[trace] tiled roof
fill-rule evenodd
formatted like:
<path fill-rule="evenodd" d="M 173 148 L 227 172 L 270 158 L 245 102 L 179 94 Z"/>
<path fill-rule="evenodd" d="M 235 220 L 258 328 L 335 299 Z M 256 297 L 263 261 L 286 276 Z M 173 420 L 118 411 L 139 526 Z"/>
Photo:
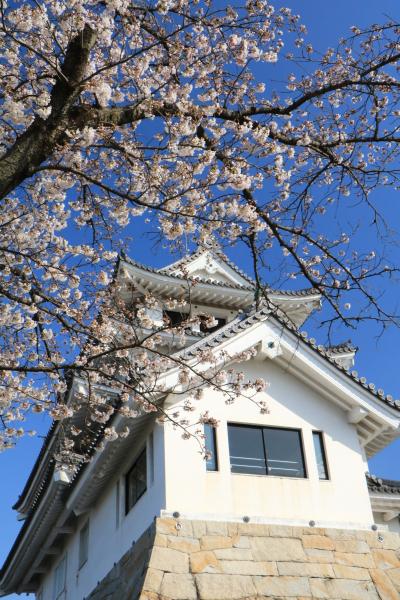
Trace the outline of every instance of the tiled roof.
<path fill-rule="evenodd" d="M 233 284 L 226 282 L 218 282 L 211 278 L 204 278 L 196 276 L 186 278 L 169 272 L 175 270 L 176 266 L 190 262 L 191 257 L 195 256 L 199 251 L 192 255 L 183 258 L 172 265 L 158 269 L 144 265 L 127 256 L 125 252 L 121 251 L 121 259 L 125 262 L 147 272 L 160 275 L 166 275 L 179 281 L 188 282 L 199 282 L 216 286 L 249 291 L 255 291 L 255 282 L 226 258 L 224 260 L 240 275 L 249 281 L 249 285 Z M 313 295 L 319 295 L 319 292 L 313 288 L 308 288 L 297 290 L 286 290 L 267 288 L 265 293 L 272 296 L 305 297 Z"/>
<path fill-rule="evenodd" d="M 317 289 L 311 288 L 306 288 L 298 290 L 285 290 L 268 288 L 266 291 L 268 295 L 279 295 L 297 297 L 303 297 L 315 295 L 321 296 Z"/>
<path fill-rule="evenodd" d="M 31 472 L 19 497 L 17 501 L 12 508 L 16 511 L 19 507 L 20 503 L 28 492 L 30 486 L 39 467 L 43 457 L 51 441 L 57 425 L 57 421 L 53 421 L 52 425 L 51 425 L 43 442 L 41 449 L 33 466 Z M 39 490 L 37 493 L 41 492 Z"/>
<path fill-rule="evenodd" d="M 123 261 L 136 267 L 147 272 L 152 273 L 159 275 L 166 275 L 179 281 L 186 282 L 188 281 L 193 282 L 198 282 L 232 289 L 236 289 L 250 291 L 254 291 L 254 284 L 250 285 L 232 284 L 225 282 L 219 282 L 214 280 L 210 278 L 192 277 L 184 277 L 170 273 L 162 269 L 156 269 L 142 264 L 135 261 L 126 255 L 125 253 L 121 252 L 121 257 Z"/>
<path fill-rule="evenodd" d="M 340 344 L 328 346 L 326 349 L 328 353 L 333 354 L 331 355 L 338 354 L 349 353 L 353 353 L 357 352 L 358 348 L 352 344 L 351 340 L 348 340 L 348 341 L 340 343 Z"/>
<path fill-rule="evenodd" d="M 204 348 L 213 348 L 259 321 L 263 320 L 270 314 L 283 325 L 293 332 L 298 338 L 315 351 L 322 356 L 344 374 L 384 403 L 396 410 L 400 411 L 400 400 L 394 400 L 390 394 L 385 394 L 382 389 L 376 389 L 375 384 L 369 382 L 363 377 L 359 377 L 357 371 L 350 371 L 344 366 L 339 363 L 334 354 L 332 355 L 329 349 L 322 345 L 318 345 L 314 338 L 309 338 L 306 332 L 299 332 L 293 323 L 279 311 L 272 312 L 270 308 L 264 307 L 258 310 L 253 307 L 238 317 L 204 339 L 177 353 L 180 356 L 195 357 L 196 352 Z"/>
<path fill-rule="evenodd" d="M 376 476 L 366 473 L 367 484 L 370 491 L 375 492 L 391 494 L 400 494 L 400 481 L 381 478 Z"/>

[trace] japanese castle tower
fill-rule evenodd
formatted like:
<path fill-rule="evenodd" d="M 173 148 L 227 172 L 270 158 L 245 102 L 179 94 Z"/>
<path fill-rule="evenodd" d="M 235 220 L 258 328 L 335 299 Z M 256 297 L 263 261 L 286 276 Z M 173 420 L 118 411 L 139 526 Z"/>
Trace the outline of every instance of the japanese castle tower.
<path fill-rule="evenodd" d="M 305 321 L 320 305 L 320 297 L 314 290 L 287 291 L 269 290 L 268 301 L 258 308 L 253 307 L 255 283 L 218 251 L 202 250 L 159 270 L 141 265 L 122 255 L 116 268 L 122 296 L 152 294 L 160 300 L 151 317 L 162 322 L 165 298 L 182 298 L 182 289 L 190 288 L 191 305 L 184 302 L 167 316 L 176 323 L 187 312 L 212 314 L 215 326 L 205 331 L 193 329 L 187 336 L 184 349 L 166 331 L 164 343 L 190 363 L 202 349 L 234 356 L 240 351 L 253 350 L 252 359 L 229 368 L 243 370 L 247 379 L 265 378 L 271 385 L 259 394 L 270 410 L 264 414 L 247 399 L 228 405 L 217 391 L 207 391 L 197 405 L 199 414 L 209 410 L 219 423 L 216 429 L 206 425 L 204 432 L 211 459 L 204 460 L 194 440 L 185 440 L 168 424 L 158 424 L 153 413 L 141 413 L 130 421 L 130 435 L 106 444 L 103 452 L 94 452 L 103 439 L 100 432 L 87 451 L 92 460 L 83 462 L 73 476 L 57 467 L 53 457 L 60 425 L 53 425 L 15 507 L 24 523 L 0 573 L 0 595 L 33 591 L 39 600 L 217 600 L 269 598 L 273 599 L 394 600 L 400 597 L 400 482 L 379 479 L 368 474 L 367 459 L 400 436 L 400 404 L 352 371 L 356 349 L 349 344 L 333 347 L 322 347 L 300 331 Z M 69 398 L 85 393 L 85 381 L 76 378 L 70 381 Z M 118 431 L 126 427 L 126 417 L 113 415 L 113 425 Z M 163 409 L 174 411 L 174 396 L 166 391 Z"/>

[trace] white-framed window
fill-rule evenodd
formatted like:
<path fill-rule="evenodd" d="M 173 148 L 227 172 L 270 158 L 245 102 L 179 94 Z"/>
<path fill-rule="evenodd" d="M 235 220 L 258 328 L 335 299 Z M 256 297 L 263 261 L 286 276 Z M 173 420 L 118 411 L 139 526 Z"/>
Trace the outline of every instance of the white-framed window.
<path fill-rule="evenodd" d="M 89 546 L 89 521 L 88 519 L 82 528 L 81 527 L 79 538 L 79 563 L 78 568 L 81 569 L 88 560 Z"/>
<path fill-rule="evenodd" d="M 56 600 L 61 597 L 61 595 L 65 592 L 66 588 L 66 575 L 67 557 L 65 553 L 59 562 L 55 570 L 54 575 L 54 600 Z"/>

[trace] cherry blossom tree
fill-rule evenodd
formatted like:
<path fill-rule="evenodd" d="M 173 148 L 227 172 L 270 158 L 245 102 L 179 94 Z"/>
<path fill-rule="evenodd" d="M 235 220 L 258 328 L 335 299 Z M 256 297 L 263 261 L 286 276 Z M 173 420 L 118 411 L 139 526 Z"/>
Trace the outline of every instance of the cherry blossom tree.
<path fill-rule="evenodd" d="M 379 278 L 382 282 L 398 269 L 376 250 L 360 251 L 351 244 L 352 230 L 328 231 L 324 221 L 333 209 L 343 214 L 356 199 L 366 219 L 370 217 L 379 233 L 385 223 L 370 193 L 381 186 L 398 186 L 399 90 L 400 25 L 391 22 L 362 31 L 354 26 L 348 38 L 321 54 L 311 47 L 299 18 L 286 8 L 275 9 L 267 0 L 228 3 L 198 0 L 67 0 L 0 0 L 1 77 L 0 236 L 0 349 L 2 447 L 10 446 L 25 429 L 16 425 L 28 411 L 47 411 L 55 420 L 70 417 L 75 408 L 65 403 L 68 374 L 78 374 L 93 383 L 106 382 L 118 391 L 119 405 L 107 403 L 95 392 L 89 415 L 93 422 L 105 423 L 116 410 L 135 415 L 127 400 L 133 395 L 142 410 L 161 410 L 152 399 L 159 393 L 157 376 L 172 366 L 180 369 L 179 382 L 198 396 L 204 384 L 216 386 L 231 398 L 244 394 L 254 399 L 263 382 L 248 382 L 222 368 L 214 356 L 199 356 L 198 365 L 216 361 L 208 371 L 193 369 L 156 353 L 159 330 L 139 339 L 136 327 L 149 325 L 147 312 L 119 304 L 111 273 L 121 245 L 134 220 L 158 229 L 159 238 L 174 246 L 185 236 L 199 244 L 244 245 L 252 256 L 257 287 L 254 301 L 261 302 L 267 285 L 262 270 L 273 250 L 279 247 L 283 262 L 277 260 L 275 278 L 294 278 L 320 292 L 331 309 L 330 325 L 340 320 L 352 324 L 364 317 L 388 323 L 396 319 L 371 291 L 370 283 Z M 349 314 L 349 300 L 354 291 L 360 299 L 360 312 Z M 125 317 L 124 334 L 116 337 L 112 323 Z M 187 419 L 178 415 L 175 422 L 187 434 Z M 279 71 L 281 83 L 273 83 Z"/>

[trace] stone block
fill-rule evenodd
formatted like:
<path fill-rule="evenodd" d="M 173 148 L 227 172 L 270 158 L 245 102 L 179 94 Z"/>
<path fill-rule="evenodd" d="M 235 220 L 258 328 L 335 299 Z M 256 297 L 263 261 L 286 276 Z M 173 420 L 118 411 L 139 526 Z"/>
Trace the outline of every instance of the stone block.
<path fill-rule="evenodd" d="M 308 581 L 310 582 L 311 593 L 313 598 L 331 600 L 335 599 L 346 600 L 379 600 L 379 597 L 367 582 L 361 582 L 353 580 L 339 579 L 328 579 L 312 578 Z"/>
<path fill-rule="evenodd" d="M 241 535 L 245 535 L 257 537 L 260 536 L 270 536 L 270 525 L 265 524 L 253 523 L 238 523 L 238 528 L 237 532 Z"/>
<path fill-rule="evenodd" d="M 233 547 L 242 548 L 250 548 L 250 542 L 248 537 L 247 536 L 243 536 L 235 535 L 237 536 L 232 536 L 232 545 Z"/>
<path fill-rule="evenodd" d="M 159 594 L 157 593 L 147 591 L 143 591 L 140 595 L 140 600 L 159 600 L 160 598 Z M 101 600 L 107 600 L 109 599 L 104 599 L 103 596 Z M 117 599 L 118 598 L 114 599 L 117 600 Z"/>
<path fill-rule="evenodd" d="M 256 596 L 256 590 L 251 576 L 216 574 L 200 574 L 195 576 L 198 592 L 198 596 L 199 600 L 237 600 Z"/>
<path fill-rule="evenodd" d="M 187 573 L 189 570 L 189 559 L 187 555 L 180 551 L 169 548 L 155 547 L 151 554 L 149 565 L 152 568 L 167 572 L 178 573 Z"/>
<path fill-rule="evenodd" d="M 385 572 L 379 569 L 370 569 L 370 574 L 373 581 L 376 587 L 378 593 L 381 600 L 399 600 L 399 595 L 391 580 L 385 573 Z"/>
<path fill-rule="evenodd" d="M 296 527 L 280 525 L 276 525 L 270 524 L 269 526 L 268 524 L 269 532 L 268 536 L 273 537 L 297 537 L 301 538 L 302 529 Z"/>
<path fill-rule="evenodd" d="M 163 571 L 151 568 L 148 568 L 146 574 L 143 586 L 143 591 L 149 591 L 158 593 L 160 590 L 162 580 L 164 575 Z"/>
<path fill-rule="evenodd" d="M 358 554 L 352 553 L 334 552 L 334 562 L 343 565 L 347 565 L 357 567 L 370 568 L 374 568 L 374 562 L 371 554 Z"/>
<path fill-rule="evenodd" d="M 200 543 L 198 539 L 194 538 L 169 536 L 167 538 L 167 547 L 187 553 L 196 552 L 200 550 Z"/>
<path fill-rule="evenodd" d="M 368 545 L 365 541 L 360 540 L 356 540 L 339 540 L 335 541 L 336 551 L 346 553 L 369 553 L 370 549 Z"/>
<path fill-rule="evenodd" d="M 333 563 L 334 559 L 334 552 L 327 550 L 322 550 L 310 548 L 305 548 L 305 552 L 309 561 L 317 563 Z"/>
<path fill-rule="evenodd" d="M 378 532 L 366 532 L 366 540 L 370 547 L 371 548 L 375 549 L 400 550 L 400 538 L 399 534 L 393 532 L 385 531 Z"/>
<path fill-rule="evenodd" d="M 214 554 L 218 559 L 229 560 L 239 560 L 237 561 L 246 560 L 253 560 L 253 555 L 251 549 L 233 548 L 226 548 L 224 549 L 218 549 L 214 550 Z"/>
<path fill-rule="evenodd" d="M 177 519 L 178 528 L 177 531 L 177 535 L 181 537 L 193 537 L 193 532 L 192 521 L 191 521 L 184 519 Z"/>
<path fill-rule="evenodd" d="M 207 536 L 202 536 L 200 541 L 201 549 L 205 550 L 209 550 L 227 548 L 231 548 L 233 543 L 232 538 L 227 536 L 211 535 L 205 535 Z"/>
<path fill-rule="evenodd" d="M 170 535 L 177 535 L 178 531 L 176 527 L 176 520 L 171 518 L 157 518 L 156 521 L 156 529 L 157 533 L 165 534 Z"/>
<path fill-rule="evenodd" d="M 297 576 L 320 577 L 335 577 L 331 564 L 317 563 L 284 562 L 278 562 L 277 564 L 279 575 L 288 576 Z"/>
<path fill-rule="evenodd" d="M 336 578 L 341 579 L 369 580 L 370 580 L 370 576 L 368 570 L 365 568 L 347 565 L 337 564 L 338 565 L 333 565 L 333 567 Z"/>
<path fill-rule="evenodd" d="M 330 528 L 325 530 L 327 535 L 334 540 L 349 540 L 360 539 L 365 541 L 365 534 L 368 533 L 367 531 L 363 532 L 358 532 L 362 535 L 357 535 L 356 531 L 348 529 Z"/>
<path fill-rule="evenodd" d="M 300 595 L 305 596 L 311 596 L 309 581 L 307 577 L 295 577 L 279 576 L 277 577 L 254 577 L 253 580 L 258 594 L 267 598 L 276 596 L 281 597 L 292 597 L 296 598 Z"/>
<path fill-rule="evenodd" d="M 169 598 L 173 600 L 196 600 L 197 596 L 197 593 L 193 577 L 191 575 L 166 573 L 164 576 L 161 587 L 161 596 L 164 598 Z"/>
<path fill-rule="evenodd" d="M 385 571 L 386 575 L 389 577 L 397 591 L 400 592 L 400 568 L 395 568 L 397 569 L 389 569 Z"/>
<path fill-rule="evenodd" d="M 206 529 L 207 535 L 226 536 L 228 536 L 228 526 L 227 522 L 213 521 L 207 521 L 206 524 Z"/>
<path fill-rule="evenodd" d="M 306 556 L 301 543 L 300 539 L 284 538 L 263 538 L 258 537 L 254 538 L 250 538 L 250 544 L 254 559 L 258 561 L 297 561 L 306 562 Z"/>
<path fill-rule="evenodd" d="M 249 561 L 224 560 L 220 562 L 222 572 L 227 574 L 250 575 L 260 575 L 267 576 L 278 575 L 278 570 L 275 562 Z"/>
<path fill-rule="evenodd" d="M 334 542 L 326 536 L 316 535 L 306 535 L 302 537 L 303 547 L 306 548 L 311 548 L 323 550 L 334 550 L 335 546 Z"/>
<path fill-rule="evenodd" d="M 228 535 L 231 536 L 236 536 L 238 535 L 238 531 L 239 523 L 235 522 L 229 522 L 227 523 L 228 531 Z"/>
<path fill-rule="evenodd" d="M 395 551 L 391 550 L 379 549 L 375 549 L 371 551 L 372 557 L 377 568 L 385 570 L 386 569 L 393 569 L 400 568 L 400 561 Z"/>
<path fill-rule="evenodd" d="M 165 547 L 167 547 L 167 535 L 159 533 L 158 532 L 155 536 L 154 541 L 154 546 Z"/>
<path fill-rule="evenodd" d="M 192 573 L 201 573 L 206 572 L 210 573 L 217 572 L 221 572 L 222 569 L 220 563 L 213 552 L 209 551 L 202 551 L 191 554 L 190 559 L 190 568 Z"/>
<path fill-rule="evenodd" d="M 298 533 L 297 537 L 301 537 L 304 535 L 322 535 L 320 536 L 330 535 L 327 533 L 331 530 L 326 530 L 325 528 L 313 527 L 302 528 L 294 527 L 293 530 L 293 534 L 295 538 L 296 536 L 296 532 Z"/>
<path fill-rule="evenodd" d="M 202 536 L 206 535 L 207 531 L 207 526 L 206 521 L 200 520 L 194 520 L 193 522 L 192 520 L 193 537 L 198 538 L 202 537 Z"/>

